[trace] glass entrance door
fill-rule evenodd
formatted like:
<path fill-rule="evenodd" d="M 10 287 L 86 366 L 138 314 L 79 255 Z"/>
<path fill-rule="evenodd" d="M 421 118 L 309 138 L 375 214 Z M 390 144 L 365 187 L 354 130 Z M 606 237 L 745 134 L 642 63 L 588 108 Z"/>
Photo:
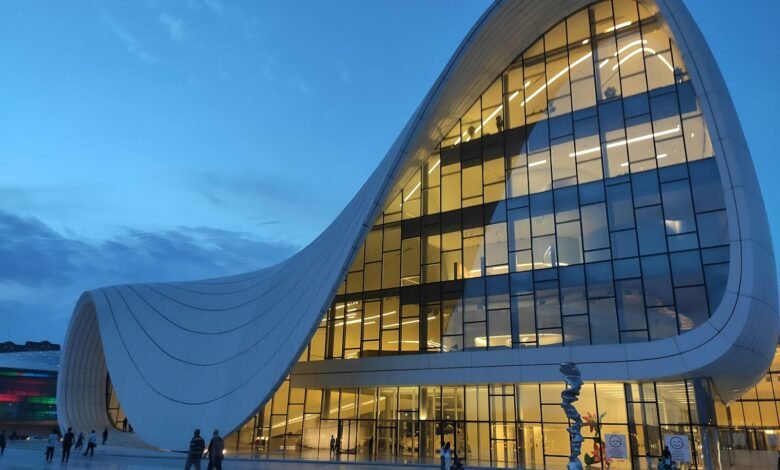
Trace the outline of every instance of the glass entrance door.
<path fill-rule="evenodd" d="M 517 423 L 517 447 L 518 459 L 517 463 L 522 467 L 534 468 L 544 466 L 543 448 L 542 429 L 541 424 L 529 423 Z"/>
<path fill-rule="evenodd" d="M 419 455 L 419 423 L 417 419 L 417 412 L 399 412 L 398 431 L 398 456 L 406 458 L 417 458 Z"/>
<path fill-rule="evenodd" d="M 355 420 L 339 420 L 338 430 L 339 454 L 351 454 L 353 455 L 357 453 L 358 433 L 358 422 Z"/>
<path fill-rule="evenodd" d="M 465 425 L 463 422 L 455 421 L 444 421 L 439 424 L 438 434 L 440 438 L 440 442 L 437 447 L 437 456 L 441 443 L 448 443 L 449 441 L 453 457 L 457 455 L 462 459 L 466 459 L 468 452 L 465 436 Z"/>
<path fill-rule="evenodd" d="M 386 422 L 379 421 L 377 429 L 376 446 L 376 451 L 377 459 L 392 461 L 395 455 L 396 441 L 396 430 L 395 423 L 391 421 L 386 423 L 391 425 L 393 427 L 387 426 L 380 426 Z"/>

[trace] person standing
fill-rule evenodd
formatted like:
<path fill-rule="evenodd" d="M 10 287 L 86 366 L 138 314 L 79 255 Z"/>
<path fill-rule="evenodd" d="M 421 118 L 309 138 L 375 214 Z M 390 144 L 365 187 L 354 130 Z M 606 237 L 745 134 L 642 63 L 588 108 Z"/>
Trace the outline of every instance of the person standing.
<path fill-rule="evenodd" d="M 75 449 L 79 450 L 83 448 L 84 438 L 84 436 L 82 432 L 80 432 L 76 441 L 75 445 Z"/>
<path fill-rule="evenodd" d="M 47 439 L 46 450 L 46 462 L 48 463 L 52 462 L 54 454 L 55 449 L 59 441 L 59 437 L 57 434 L 57 430 L 53 429 Z"/>
<path fill-rule="evenodd" d="M 96 430 L 92 430 L 87 439 L 87 447 L 83 455 L 86 456 L 89 452 L 90 457 L 94 457 L 94 450 L 97 444 L 97 435 L 95 431 Z"/>
<path fill-rule="evenodd" d="M 331 436 L 330 443 L 330 460 L 334 460 L 336 452 L 336 442 L 335 438 L 332 434 Z"/>
<path fill-rule="evenodd" d="M 69 460 L 70 452 L 74 442 L 75 436 L 70 426 L 67 431 L 63 437 L 62 444 L 62 457 L 61 461 L 66 464 Z"/>
<path fill-rule="evenodd" d="M 445 458 L 446 448 L 444 443 L 442 442 L 440 449 L 440 470 L 450 470 L 445 468 Z"/>
<path fill-rule="evenodd" d="M 447 442 L 445 446 L 445 460 L 444 465 L 445 463 L 445 469 L 450 470 L 451 468 L 452 454 L 451 449 L 450 442 Z"/>
<path fill-rule="evenodd" d="M 207 450 L 209 461 L 207 469 L 210 470 L 222 470 L 221 464 L 224 457 L 224 441 L 219 435 L 219 431 L 215 429 Z"/>
<path fill-rule="evenodd" d="M 102 445 L 105 445 L 107 441 L 108 435 L 108 429 L 106 428 L 105 427 L 102 433 Z"/>
<path fill-rule="evenodd" d="M 7 431 L 3 430 L 0 433 L 0 455 L 3 455 L 6 445 L 7 441 L 6 436 L 6 432 Z"/>
<path fill-rule="evenodd" d="M 205 442 L 200 435 L 200 430 L 195 428 L 194 433 L 189 445 L 189 449 L 185 463 L 184 470 L 188 470 L 193 467 L 197 470 L 201 470 L 201 460 L 206 447 Z"/>
<path fill-rule="evenodd" d="M 122 421 L 122 430 L 123 432 L 127 432 L 128 426 L 128 420 L 126 416 Z"/>

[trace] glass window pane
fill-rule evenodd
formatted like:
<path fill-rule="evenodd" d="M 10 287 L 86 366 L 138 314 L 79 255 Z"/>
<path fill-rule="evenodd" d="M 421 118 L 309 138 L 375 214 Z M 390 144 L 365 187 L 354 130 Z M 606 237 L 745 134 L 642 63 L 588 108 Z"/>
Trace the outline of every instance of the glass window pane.
<path fill-rule="evenodd" d="M 634 228 L 634 215 L 632 198 L 629 184 L 621 184 L 606 187 L 607 199 L 607 204 L 610 230 L 614 231 Z"/>
<path fill-rule="evenodd" d="M 680 331 L 684 331 L 692 329 L 702 324 L 707 320 L 709 316 L 706 296 L 704 287 L 688 287 L 686 288 L 680 288 L 675 290 L 677 302 L 678 319 Z"/>
<path fill-rule="evenodd" d="M 549 236 L 535 237 L 533 240 L 533 262 L 534 269 L 543 269 L 557 266 L 557 251 L 555 239 L 554 235 Z"/>
<path fill-rule="evenodd" d="M 496 224 L 492 224 L 485 227 L 486 265 L 491 267 L 498 266 L 506 266 L 508 262 L 507 233 L 507 224 L 504 222 Z"/>
<path fill-rule="evenodd" d="M 663 206 L 665 217 L 666 232 L 669 234 L 677 234 L 690 232 L 696 230 L 690 189 L 687 180 L 682 180 L 662 184 Z"/>
<path fill-rule="evenodd" d="M 645 294 L 645 303 L 649 306 L 666 306 L 674 304 L 673 299 L 670 268 L 667 255 L 643 257 L 641 261 Z"/>
<path fill-rule="evenodd" d="M 704 280 L 701 263 L 701 259 L 698 250 L 676 253 L 670 255 L 671 266 L 674 285 L 676 287 L 702 284 Z"/>
<path fill-rule="evenodd" d="M 582 218 L 582 229 L 584 241 L 584 248 L 586 251 L 609 247 L 609 236 L 605 206 L 605 204 L 601 203 L 584 206 L 581 208 Z"/>
<path fill-rule="evenodd" d="M 392 251 L 394 252 L 384 253 L 382 265 L 382 287 L 387 288 L 398 287 L 400 284 L 400 251 Z"/>
<path fill-rule="evenodd" d="M 660 206 L 644 207 L 636 210 L 637 231 L 639 243 L 639 248 L 642 255 L 659 253 L 666 251 L 666 241 L 663 215 Z"/>
<path fill-rule="evenodd" d="M 618 316 L 619 316 L 621 330 L 642 330 L 647 328 L 645 317 L 644 298 L 642 286 L 640 279 L 631 279 L 629 280 L 616 281 Z"/>
<path fill-rule="evenodd" d="M 509 248 L 512 251 L 531 249 L 531 233 L 529 212 L 527 207 L 508 211 L 510 243 Z"/>
<path fill-rule="evenodd" d="M 500 347 L 511 348 L 512 342 L 512 337 L 510 316 L 510 312 L 507 308 L 500 310 L 493 310 L 489 311 L 488 315 L 489 335 L 488 346 L 492 348 L 498 348 Z M 514 421 L 514 416 L 512 418 Z"/>
<path fill-rule="evenodd" d="M 536 283 L 536 311 L 538 328 L 561 327 L 560 310 L 557 282 L 553 281 L 554 282 Z"/>
<path fill-rule="evenodd" d="M 583 267 L 581 266 L 572 266 L 559 269 L 559 277 L 561 301 L 562 312 L 563 316 L 587 313 L 587 302 L 585 286 L 585 279 Z"/>
<path fill-rule="evenodd" d="M 588 315 L 579 315 L 577 316 L 571 316 L 563 318 L 564 344 L 568 346 L 582 345 L 586 345 L 590 343 L 590 335 L 588 319 Z"/>
<path fill-rule="evenodd" d="M 536 343 L 536 326 L 534 306 L 534 300 L 532 295 L 513 297 L 512 308 L 513 314 L 518 326 L 518 336 L 517 341 L 521 343 Z"/>
<path fill-rule="evenodd" d="M 591 328 L 591 340 L 592 344 L 611 344 L 619 342 L 618 328 L 614 300 L 613 298 L 589 300 L 589 304 Z"/>
<path fill-rule="evenodd" d="M 543 235 L 553 234 L 555 230 L 553 204 L 553 197 L 552 192 L 544 192 L 546 193 L 532 195 L 530 199 L 531 216 L 532 220 L 531 228 L 533 237 Z"/>

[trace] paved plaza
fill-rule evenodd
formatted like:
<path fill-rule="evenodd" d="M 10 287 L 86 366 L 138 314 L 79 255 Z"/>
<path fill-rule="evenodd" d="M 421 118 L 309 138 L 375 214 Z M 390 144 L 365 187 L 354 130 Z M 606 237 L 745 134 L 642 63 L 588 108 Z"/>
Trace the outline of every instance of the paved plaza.
<path fill-rule="evenodd" d="M 93 458 L 85 457 L 77 453 L 72 454 L 70 461 L 66 464 L 60 462 L 60 449 L 58 449 L 55 461 L 49 464 L 45 463 L 43 450 L 28 448 L 21 449 L 15 448 L 8 448 L 4 455 L 0 457 L 0 469 L 70 469 L 133 470 L 182 469 L 184 462 L 184 454 L 169 454 L 156 457 L 109 454 L 110 449 L 96 453 Z M 372 465 L 323 462 L 281 462 L 254 460 L 229 460 L 224 461 L 223 468 L 233 470 L 312 470 L 325 468 L 329 470 L 360 470 L 397 468 L 391 464 L 378 464 Z M 404 466 L 411 469 L 436 468 L 435 466 Z M 202 470 L 206 469 L 208 463 L 204 460 L 202 464 Z"/>
<path fill-rule="evenodd" d="M 70 461 L 66 464 L 60 462 L 61 449 L 57 448 L 54 463 L 45 463 L 43 442 L 39 442 L 17 443 L 7 448 L 4 455 L 0 457 L 0 469 L 40 470 L 45 469 L 67 470 L 78 469 L 113 470 L 148 470 L 179 469 L 183 468 L 185 458 L 183 453 L 176 453 L 136 449 L 114 446 L 99 446 L 93 458 L 85 457 L 79 452 L 73 452 Z M 404 465 L 388 462 L 365 463 L 316 461 L 274 461 L 240 458 L 227 458 L 222 465 L 227 470 L 371 470 L 394 469 L 400 468 L 413 470 L 422 469 L 438 469 L 439 465 Z M 724 468 L 731 470 L 766 469 L 774 468 L 777 461 L 777 452 L 742 452 L 731 458 L 731 465 L 726 464 Z M 564 467 L 546 467 L 546 470 L 563 470 Z M 205 459 L 202 463 L 202 470 L 206 470 L 207 462 Z M 487 469 L 488 467 L 469 467 L 469 469 Z"/>

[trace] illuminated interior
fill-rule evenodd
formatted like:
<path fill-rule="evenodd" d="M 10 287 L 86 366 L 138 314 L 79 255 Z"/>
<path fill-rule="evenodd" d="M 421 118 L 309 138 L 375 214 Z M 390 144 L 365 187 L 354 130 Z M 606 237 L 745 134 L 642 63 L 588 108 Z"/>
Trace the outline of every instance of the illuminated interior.
<path fill-rule="evenodd" d="M 475 350 L 644 342 L 677 336 L 704 323 L 721 303 L 729 268 L 728 225 L 718 169 L 704 119 L 680 54 L 658 14 L 632 0 L 609 0 L 596 3 L 561 21 L 518 56 L 459 120 L 424 164 L 386 203 L 301 359 L 316 361 Z M 256 456 L 328 459 L 330 436 L 338 438 L 341 459 L 435 460 L 440 443 L 448 440 L 469 465 L 511 466 L 565 465 L 568 448 L 567 421 L 560 407 L 561 383 L 311 389 L 291 387 L 289 377 L 259 412 L 228 438 L 227 452 L 251 452 Z M 614 432 L 629 435 L 628 459 L 611 461 L 610 469 L 637 468 L 660 456 L 664 434 L 688 435 L 696 469 L 701 467 L 702 432 L 717 432 L 719 428 L 695 421 L 697 398 L 711 391 L 697 381 L 646 383 L 587 383 L 576 406 L 587 418 L 585 450 L 596 467 L 607 468 L 598 449 L 603 435 Z M 777 400 L 770 394 L 775 372 L 753 394 L 727 409 L 717 408 L 718 425 L 732 443 L 744 428 L 746 448 L 778 429 Z M 115 424 L 124 419 L 118 402 L 109 389 L 109 411 Z"/>

